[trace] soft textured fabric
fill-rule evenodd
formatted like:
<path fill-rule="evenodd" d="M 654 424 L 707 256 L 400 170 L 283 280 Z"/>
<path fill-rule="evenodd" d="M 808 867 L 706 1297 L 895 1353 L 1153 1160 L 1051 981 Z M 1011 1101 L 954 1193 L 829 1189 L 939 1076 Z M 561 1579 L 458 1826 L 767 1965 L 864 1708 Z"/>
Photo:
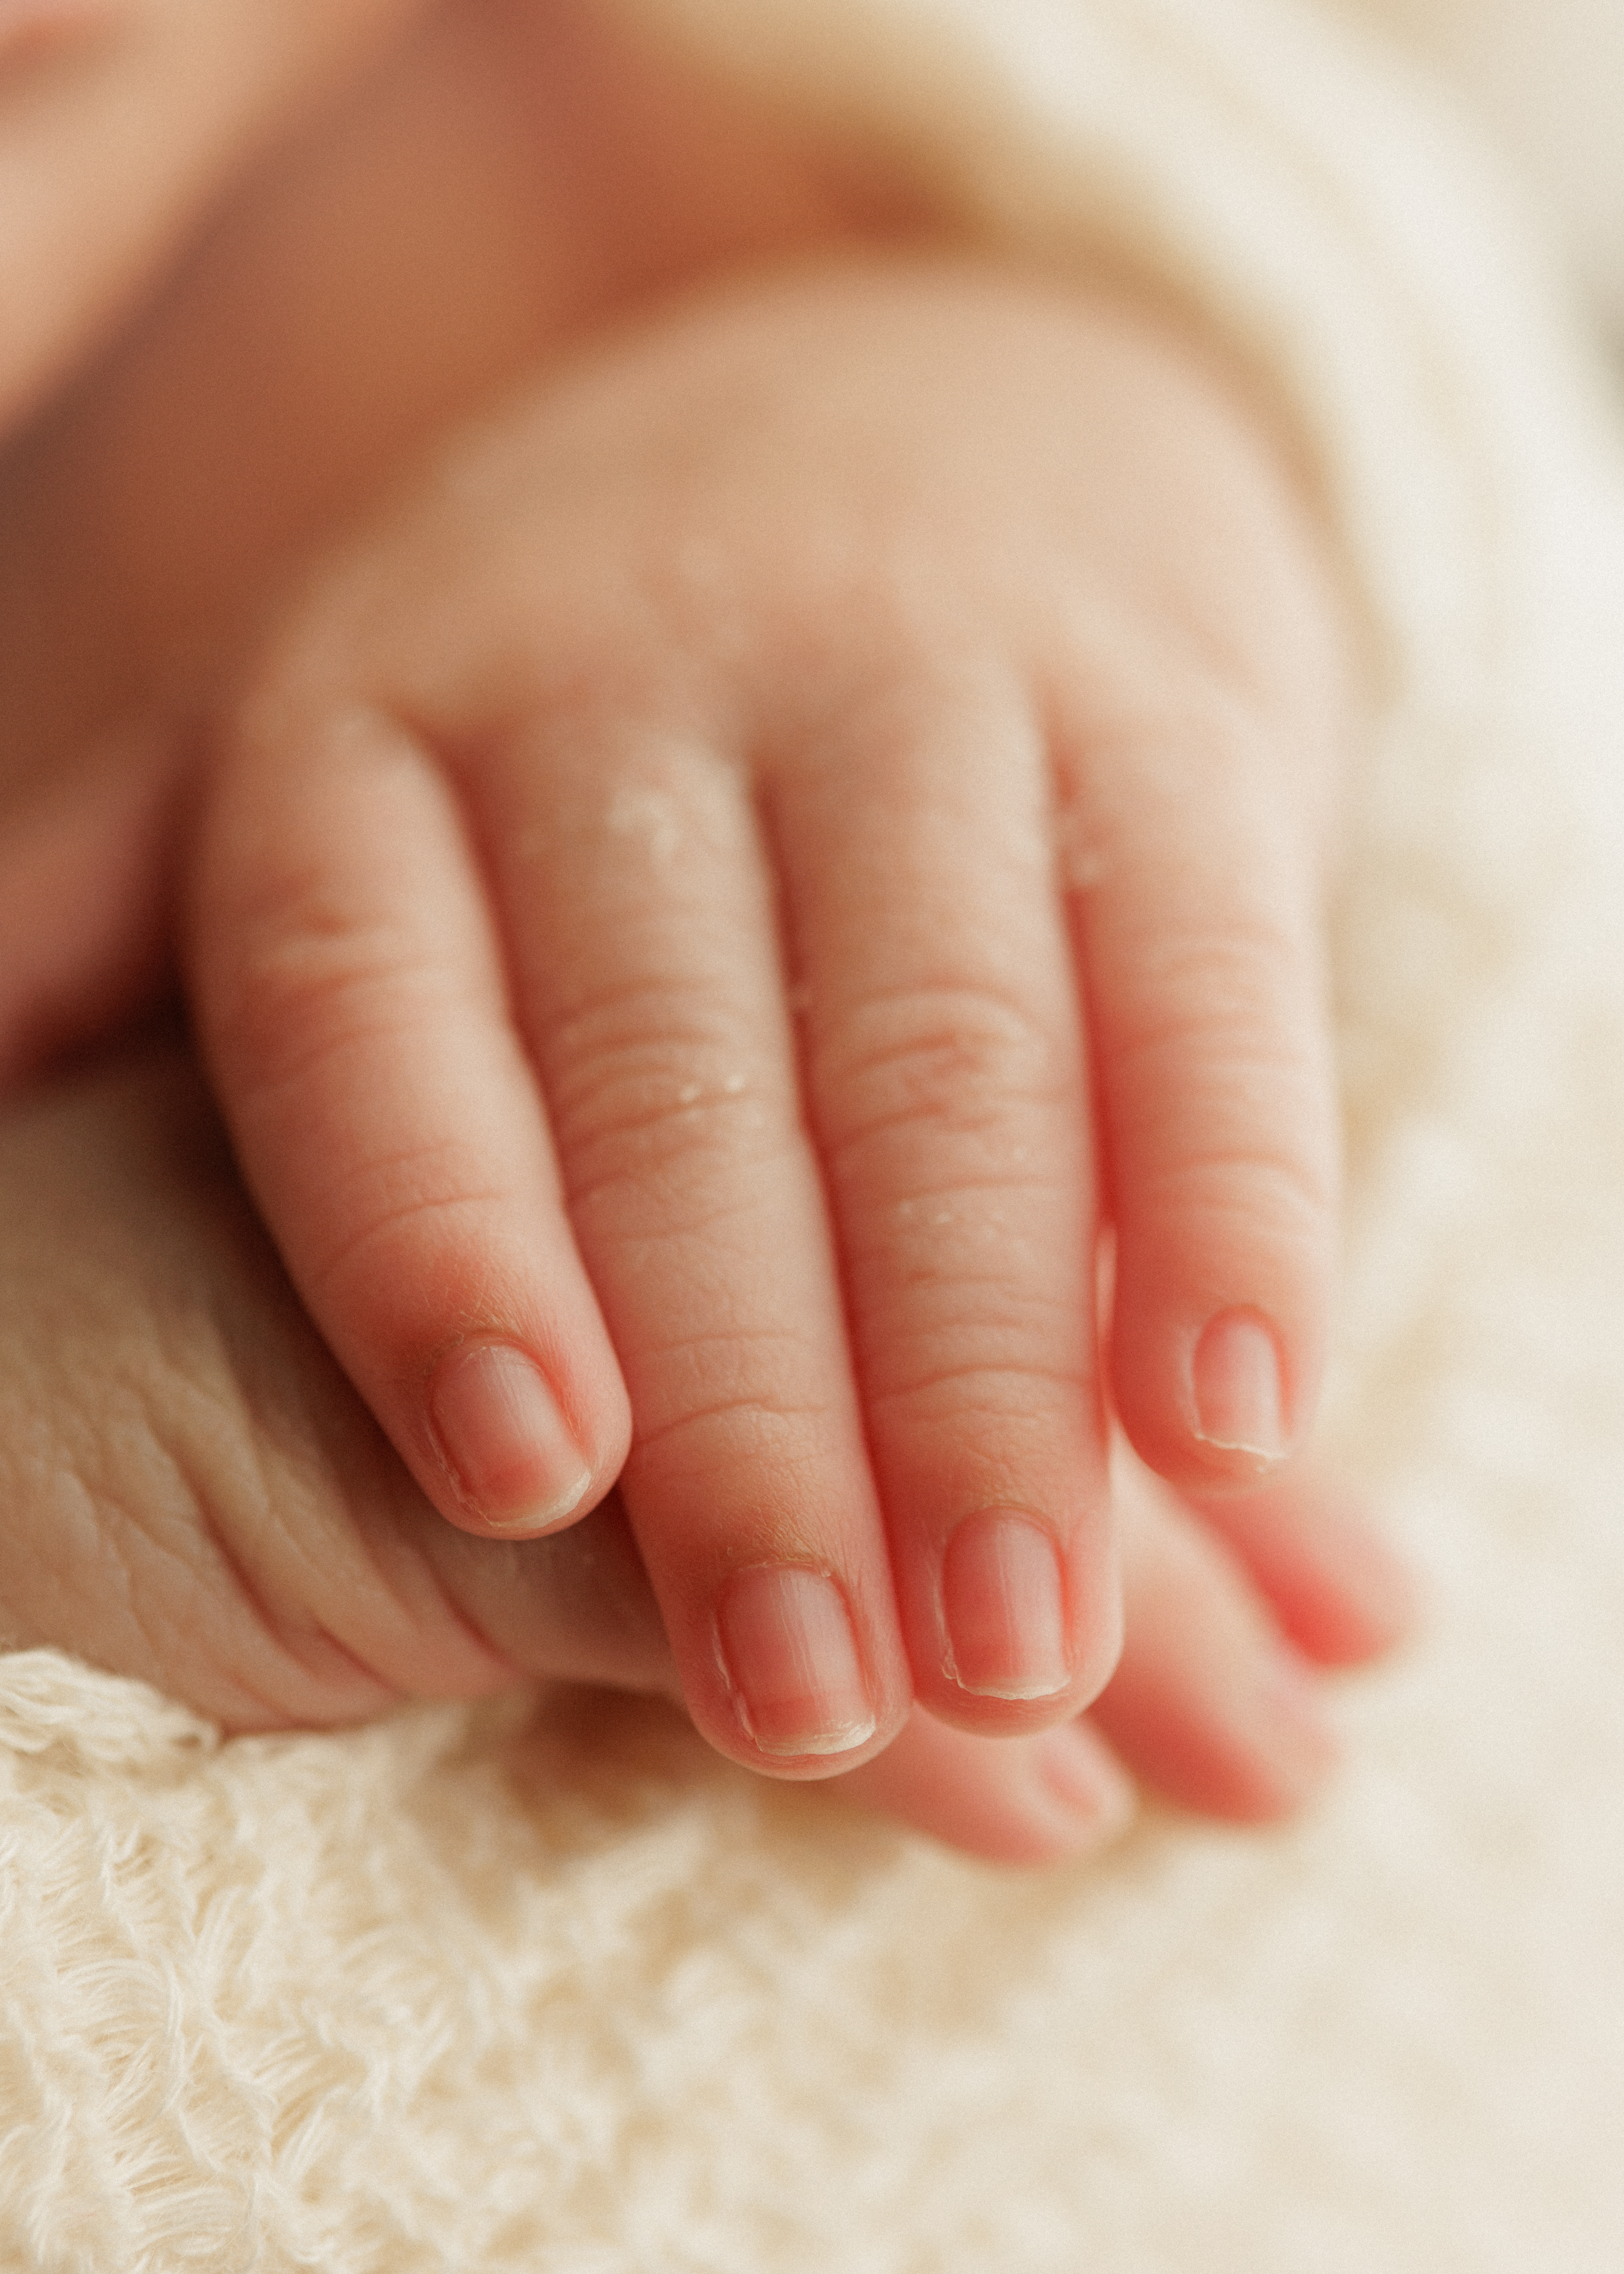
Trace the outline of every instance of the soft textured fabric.
<path fill-rule="evenodd" d="M 1603 311 L 1617 339 L 1624 342 L 1624 14 L 1613 0 L 1338 0 L 1366 15 L 1422 57 L 1504 147 L 1521 172 L 1567 264 Z"/>
<path fill-rule="evenodd" d="M 884 150 L 968 237 L 1116 274 L 1193 312 L 1253 373 L 1312 465 L 1368 626 L 1383 698 L 1358 795 L 1338 946 L 1353 1178 L 1348 1302 L 1329 1428 L 1433 1577 L 1431 1625 L 1402 1663 L 1347 1689 L 1351 1767 L 1325 1805 L 1288 1832 L 1237 1834 L 1154 1812 L 1105 1864 L 1030 1877 L 997 1873 L 722 1766 L 657 1709 L 541 1701 L 415 1712 L 357 1733 L 229 1743 L 147 1692 L 41 1653 L 0 1660 L 0 2268 L 123 2274 L 182 2269 L 503 2274 L 1613 2274 L 1624 2262 L 1624 493 L 1612 402 L 1528 258 L 1512 205 L 1369 32 L 1283 0 L 621 0 L 644 21 L 837 135 Z"/>

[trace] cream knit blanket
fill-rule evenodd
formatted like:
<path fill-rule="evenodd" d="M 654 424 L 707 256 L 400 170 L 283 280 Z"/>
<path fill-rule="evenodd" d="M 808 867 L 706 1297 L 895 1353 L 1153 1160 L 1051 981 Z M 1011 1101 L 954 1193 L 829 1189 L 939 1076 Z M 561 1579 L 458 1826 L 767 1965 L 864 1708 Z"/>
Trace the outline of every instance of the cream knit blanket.
<path fill-rule="evenodd" d="M 146 1690 L 41 1652 L 0 1660 L 0 2268 L 63 2274 L 1617 2274 L 1624 2257 L 1624 494 L 1613 410 L 1518 247 L 1515 219 L 1380 52 L 1293 0 L 635 0 L 652 35 L 688 41 L 831 133 L 879 146 L 966 233 L 1064 265 L 1106 263 L 1219 329 L 1296 433 L 1340 533 L 1385 688 L 1339 938 L 1355 1194 L 1348 1300 L 1332 1429 L 1434 1577 L 1431 1629 L 1403 1664 L 1347 1690 L 1352 1768 L 1312 1819 L 1278 1834 L 1232 1834 L 1154 1812 L 1103 1866 L 1004 1876 L 721 1765 L 657 1708 L 540 1701 L 417 1711 L 356 1734 L 231 1742 Z"/>

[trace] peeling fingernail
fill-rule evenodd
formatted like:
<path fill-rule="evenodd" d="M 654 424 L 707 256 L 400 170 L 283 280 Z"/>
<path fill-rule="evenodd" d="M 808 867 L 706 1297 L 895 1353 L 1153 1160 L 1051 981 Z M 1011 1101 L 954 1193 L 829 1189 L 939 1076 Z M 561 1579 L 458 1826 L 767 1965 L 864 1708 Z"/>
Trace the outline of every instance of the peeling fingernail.
<path fill-rule="evenodd" d="M 794 1566 L 759 1566 L 733 1574 L 718 1605 L 718 1624 L 722 1656 L 749 1735 L 763 1752 L 779 1757 L 831 1756 L 855 1749 L 871 1737 L 876 1726 L 843 1591 L 829 1574 Z"/>
<path fill-rule="evenodd" d="M 486 1523 L 507 1532 L 538 1533 L 563 1522 L 583 1504 L 593 1477 L 541 1371 L 523 1352 L 508 1344 L 481 1344 L 455 1350 L 442 1364 L 428 1394 L 431 1413 L 440 1443 L 468 1503 Z"/>
<path fill-rule="evenodd" d="M 1261 1469 L 1283 1459 L 1290 1449 L 1284 1417 L 1280 1360 L 1274 1335 L 1258 1314 L 1237 1310 L 1222 1314 L 1207 1324 L 1196 1350 L 1192 1366 L 1192 1385 L 1199 1439 L 1213 1449 L 1249 1456 Z"/>
<path fill-rule="evenodd" d="M 961 1521 L 948 1540 L 942 1568 L 943 1612 L 949 1648 L 949 1670 L 957 1684 L 971 1695 L 1009 1700 L 1036 1700 L 1065 1690 L 1072 1675 L 1067 1642 L 1064 1579 L 1056 1546 L 1047 1530 L 1027 1518 L 1006 1510 L 989 1510 Z"/>
<path fill-rule="evenodd" d="M 1138 1811 L 1135 1787 L 1102 1743 L 1083 1722 L 1074 1721 L 1047 1731 L 1032 1742 L 1027 1758 L 1039 1790 L 1041 1803 L 1059 1816 L 1072 1852 L 1086 1852 L 1106 1847 L 1121 1835 Z"/>

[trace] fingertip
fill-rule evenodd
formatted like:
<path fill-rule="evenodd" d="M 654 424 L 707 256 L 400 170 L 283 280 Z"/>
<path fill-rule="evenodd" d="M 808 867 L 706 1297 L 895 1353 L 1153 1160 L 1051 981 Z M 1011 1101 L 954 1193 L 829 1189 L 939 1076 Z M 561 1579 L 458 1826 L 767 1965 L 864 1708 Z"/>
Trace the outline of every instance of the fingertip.
<path fill-rule="evenodd" d="M 987 1737 L 949 1727 L 928 1712 L 916 1709 L 893 1744 L 831 1788 L 865 1808 L 981 1861 L 1007 1867 L 1043 1868 L 1100 1854 L 1120 1840 L 1138 1812 L 1135 1788 L 1109 1745 L 1086 1722 L 1075 1718 L 1056 1728 L 1024 1737 Z"/>
<path fill-rule="evenodd" d="M 1423 1576 L 1372 1522 L 1357 1496 L 1311 1471 L 1256 1493 L 1204 1496 L 1197 1502 L 1204 1521 L 1235 1551 L 1295 1647 L 1320 1665 L 1358 1666 L 1400 1646 L 1425 1623 L 1428 1596 Z"/>
<path fill-rule="evenodd" d="M 1053 1700 L 1071 1689 L 1072 1681 L 1064 1568 L 1059 1547 L 1047 1528 L 1013 1511 L 991 1509 L 961 1521 L 950 1537 L 942 1558 L 941 1594 L 948 1672 L 959 1689 L 972 1697 L 1011 1703 Z"/>
<path fill-rule="evenodd" d="M 773 1767 L 787 1772 L 823 1763 L 832 1768 L 868 1744 L 879 1726 L 872 1689 L 845 1591 L 831 1573 L 791 1565 L 759 1565 L 735 1571 L 723 1591 L 716 1611 L 718 1649 L 739 1719 L 749 1741 Z"/>
<path fill-rule="evenodd" d="M 966 1732 L 1011 1742 L 1074 1721 L 1106 1687 L 1120 1658 L 1124 1634 L 1120 1575 L 1114 1537 L 1104 1510 L 1081 1521 L 1069 1543 L 1057 1538 L 1049 1525 L 1019 1510 L 982 1510 L 961 1521 L 947 1538 L 939 1562 L 935 1623 L 926 1645 L 914 1644 L 915 1688 L 934 1715 Z"/>
<path fill-rule="evenodd" d="M 1288 1475 L 1312 1427 L 1319 1398 L 1329 1301 L 1317 1277 L 1305 1294 L 1294 1285 L 1274 1305 L 1242 1300 L 1169 1302 L 1131 1278 L 1121 1295 L 1110 1331 L 1112 1401 L 1124 1431 L 1144 1464 L 1177 1488 L 1194 1495 L 1256 1493 Z"/>
<path fill-rule="evenodd" d="M 1055 1858 L 1098 1853 L 1115 1844 L 1132 1825 L 1138 1812 L 1137 1790 L 1109 1747 L 1083 1721 L 1074 1720 L 1040 1735 L 1029 1743 L 1025 1779 L 1031 1793 L 1034 1833 L 1049 1832 Z"/>
<path fill-rule="evenodd" d="M 1296 1432 L 1288 1413 L 1286 1388 L 1276 1333 L 1268 1321 L 1254 1310 L 1229 1309 L 1212 1320 L 1199 1335 L 1189 1367 L 1194 1439 L 1207 1453 L 1227 1457 L 1253 1475 L 1266 1475 L 1291 1456 Z"/>
<path fill-rule="evenodd" d="M 1305 1607 L 1292 1638 L 1313 1659 L 1328 1665 L 1357 1665 L 1399 1648 L 1422 1628 L 1427 1617 L 1428 1592 L 1423 1574 L 1373 1529 L 1363 1525 L 1341 1549 L 1335 1570 L 1337 1600 L 1312 1615 Z"/>
<path fill-rule="evenodd" d="M 1342 1748 L 1327 1715 L 1322 1687 L 1307 1662 L 1283 1639 L 1259 1640 L 1250 1648 L 1183 1667 L 1154 1661 L 1109 1687 L 1094 1710 L 1101 1729 L 1139 1775 L 1175 1804 L 1222 1819 L 1247 1825 L 1277 1821 L 1304 1808 L 1322 1790 L 1340 1764 Z"/>
<path fill-rule="evenodd" d="M 571 1422 L 540 1367 L 526 1352 L 510 1344 L 483 1340 L 454 1347 L 438 1364 L 428 1384 L 427 1401 L 431 1421 L 461 1509 L 477 1527 L 506 1537 L 540 1537 L 579 1518 L 613 1483 L 613 1472 L 601 1479 L 583 1451 L 581 1429 Z"/>
<path fill-rule="evenodd" d="M 1294 1813 L 1309 1803 L 1325 1787 L 1341 1765 L 1343 1750 L 1327 1712 L 1323 1689 L 1309 1665 L 1284 1642 L 1259 1667 L 1249 1695 L 1241 1698 L 1230 1726 L 1235 1754 L 1228 1765 L 1231 1783 L 1228 1812 L 1239 1821 L 1268 1821 Z"/>
<path fill-rule="evenodd" d="M 1357 1541 L 1341 1542 L 1330 1555 L 1304 1558 L 1301 1565 L 1267 1590 L 1280 1622 L 1297 1647 L 1318 1664 L 1331 1668 L 1354 1668 L 1387 1655 L 1411 1638 L 1425 1621 L 1425 1588 L 1414 1568 L 1368 1532 Z"/>

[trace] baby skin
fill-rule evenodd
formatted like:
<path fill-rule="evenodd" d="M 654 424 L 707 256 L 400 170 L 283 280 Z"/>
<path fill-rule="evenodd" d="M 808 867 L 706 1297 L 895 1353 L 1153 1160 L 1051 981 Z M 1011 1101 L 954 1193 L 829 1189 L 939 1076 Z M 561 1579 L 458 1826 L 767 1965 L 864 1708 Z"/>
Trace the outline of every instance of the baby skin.
<path fill-rule="evenodd" d="M 831 180 L 620 49 L 588 9 L 371 6 L 347 30 L 376 75 L 244 189 L 147 318 L 26 431 L 0 474 L 12 507 L 0 583 L 30 600 L 4 691 L 10 746 L 55 762 L 51 800 L 8 835 L 12 874 L 94 880 L 95 923 L 18 922 L 6 1035 L 91 1032 L 172 927 L 209 1073 L 246 1178 L 308 1314 L 400 1457 L 388 1527 L 411 1568 L 553 1575 L 645 1570 L 671 1685 L 721 1751 L 778 1776 L 854 1771 L 876 1802 L 989 1853 L 1024 1853 L 1018 1763 L 1070 1764 L 1075 1824 L 1110 1814 L 1103 1728 L 1134 1769 L 1198 1804 L 1254 1814 L 1300 1796 L 1325 1746 L 1305 1682 L 1260 1601 L 1312 1656 L 1359 1657 L 1401 1625 L 1402 1586 L 1354 1513 L 1284 1472 L 1309 1427 L 1327 1328 L 1336 1224 L 1335 1112 L 1319 935 L 1351 700 L 1339 606 L 1309 512 L 1244 396 L 1178 334 L 1108 293 L 992 270 L 914 242 L 887 185 Z M 538 1608 L 530 1646 L 481 1612 L 466 1664 L 383 1642 L 343 1518 L 274 1598 L 367 1671 L 276 1713 L 319 1720 L 530 1671 L 583 1672 Z M 270 307 L 282 363 L 231 395 L 245 307 Z M 15 400 L 46 399 L 75 311 L 18 353 Z M 433 118 L 436 217 L 398 162 L 404 122 Z M 147 1673 L 204 1702 L 174 1617 Z M 1125 1544 L 1131 1647 L 1093 1723 L 1078 1721 L 1116 1663 Z M 303 36 L 331 74 L 340 9 Z M 77 1647 L 129 1665 L 112 1621 Z M 139 551 L 139 607 L 117 574 Z"/>
<path fill-rule="evenodd" d="M 496 1540 L 448 1526 L 420 1492 L 319 1339 L 243 1191 L 223 1133 L 185 1046 L 157 1034 L 0 1106 L 0 1493 L 4 1501 L 0 1646 L 56 1645 L 162 1687 L 236 1732 L 350 1724 L 414 1698 L 476 1698 L 540 1677 L 680 1698 L 659 1615 L 617 1495 L 580 1522 L 538 1540 Z M 1177 1499 L 1118 1449 L 1116 1502 L 1122 1535 L 1127 1640 L 1117 1673 L 1087 1716 L 1005 1740 L 974 1736 L 915 1709 L 888 1751 L 825 1788 L 1001 1863 L 1041 1864 L 1088 1850 L 1121 1827 L 1136 1780 L 1187 1806 L 1244 1821 L 1276 1816 L 1316 1789 L 1333 1756 L 1311 1668 L 1366 1658 L 1395 1633 L 1380 1564 L 1361 1582 L 1362 1519 L 1320 1478 L 1226 1497 L 1217 1525 Z"/>

